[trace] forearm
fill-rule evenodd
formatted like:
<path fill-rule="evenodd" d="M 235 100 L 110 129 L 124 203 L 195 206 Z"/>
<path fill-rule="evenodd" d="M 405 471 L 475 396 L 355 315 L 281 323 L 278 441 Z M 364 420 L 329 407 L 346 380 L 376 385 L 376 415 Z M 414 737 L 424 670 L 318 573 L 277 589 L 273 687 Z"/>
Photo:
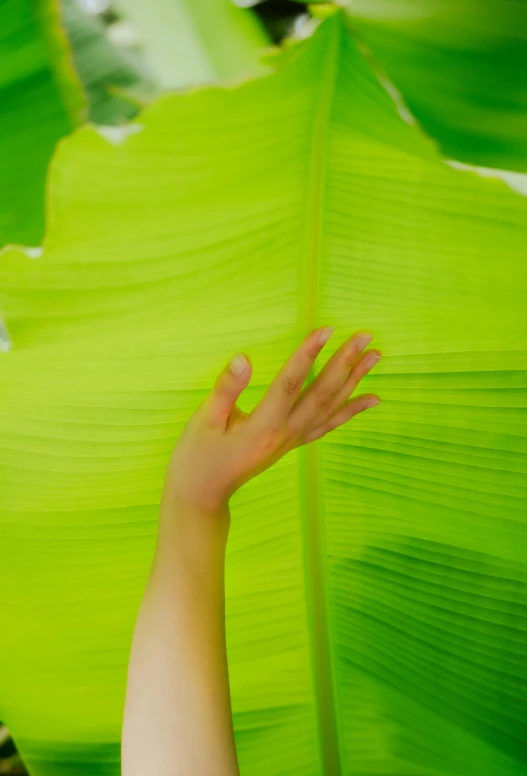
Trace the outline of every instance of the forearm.
<path fill-rule="evenodd" d="M 122 741 L 122 776 L 180 776 L 237 776 L 239 772 L 233 735 L 225 636 L 224 582 L 225 552 L 230 516 L 226 513 L 215 516 L 204 514 L 186 505 L 163 506 L 155 558 L 136 624 L 130 659 Z"/>

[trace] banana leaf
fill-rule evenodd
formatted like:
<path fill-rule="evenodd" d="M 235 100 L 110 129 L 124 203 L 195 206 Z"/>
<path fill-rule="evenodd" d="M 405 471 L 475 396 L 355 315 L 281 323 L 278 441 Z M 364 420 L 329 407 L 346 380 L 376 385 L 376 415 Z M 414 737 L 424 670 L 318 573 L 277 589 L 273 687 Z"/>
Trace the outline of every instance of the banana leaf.
<path fill-rule="evenodd" d="M 59 139 L 70 132 L 83 120 L 84 100 L 81 86 L 73 68 L 66 38 L 60 26 L 56 3 L 49 0 L 3 0 L 0 8 L 0 247 L 9 242 L 36 245 L 41 242 L 44 226 L 44 187 L 48 162 Z"/>
<path fill-rule="evenodd" d="M 354 24 L 390 79 L 401 92 L 410 110 L 429 134 L 437 140 L 444 154 L 467 163 L 526 173 L 527 168 L 527 8 L 523 0 L 358 0 L 347 3 L 347 10 Z"/>
<path fill-rule="evenodd" d="M 242 774 L 254 776 L 468 776 L 524 776 L 527 770 L 527 488 L 527 335 L 525 327 L 527 199 L 497 180 L 447 166 L 416 125 L 405 123 L 360 51 L 341 11 L 322 21 L 310 38 L 286 46 L 271 75 L 229 89 L 212 87 L 159 97 L 113 143 L 87 125 L 59 144 L 48 178 L 48 227 L 42 256 L 35 260 L 13 247 L 0 255 L 0 303 L 12 349 L 0 356 L 0 535 L 4 629 L 0 641 L 0 718 L 9 726 L 32 776 L 117 776 L 128 653 L 154 549 L 161 487 L 171 451 L 187 419 L 208 394 L 220 369 L 239 348 L 251 357 L 254 375 L 239 404 L 247 412 L 259 402 L 280 367 L 307 333 L 320 324 L 337 327 L 310 379 L 354 329 L 369 328 L 385 357 L 360 388 L 380 394 L 381 404 L 318 441 L 293 451 L 234 495 L 226 570 L 227 641 L 235 734 Z"/>
<path fill-rule="evenodd" d="M 169 80 L 164 72 L 148 74 L 140 58 L 109 41 L 101 22 L 82 11 L 75 0 L 4 0 L 0 5 L 0 247 L 10 243 L 39 246 L 44 234 L 45 194 L 44 189 L 48 164 L 58 141 L 71 132 L 86 119 L 106 125 L 120 124 L 137 114 L 141 104 L 168 87 L 246 78 L 268 70 L 258 59 L 258 49 L 268 44 L 268 38 L 249 11 L 231 7 L 229 0 L 204 7 L 183 0 L 149 3 L 146 18 L 137 13 L 134 0 L 121 0 L 121 7 L 137 15 L 147 44 L 143 56 L 157 64 L 171 49 Z M 225 65 L 211 67 L 210 58 Z M 189 33 L 197 27 L 200 34 Z M 218 32 L 220 44 L 214 42 Z M 202 18 L 207 15 L 208 26 Z"/>

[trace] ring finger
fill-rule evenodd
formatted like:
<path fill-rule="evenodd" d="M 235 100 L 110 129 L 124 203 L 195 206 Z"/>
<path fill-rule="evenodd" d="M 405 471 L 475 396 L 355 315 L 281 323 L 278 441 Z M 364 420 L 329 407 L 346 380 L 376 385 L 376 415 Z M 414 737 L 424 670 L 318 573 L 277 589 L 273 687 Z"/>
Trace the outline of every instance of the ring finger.
<path fill-rule="evenodd" d="M 326 411 L 320 415 L 318 425 L 328 421 L 334 416 L 349 398 L 365 375 L 378 363 L 382 356 L 379 350 L 369 350 L 362 354 L 356 363 L 339 391 Z"/>
<path fill-rule="evenodd" d="M 297 436 L 327 420 L 330 416 L 330 410 L 334 406 L 338 396 L 347 391 L 346 398 L 354 388 L 348 388 L 353 383 L 355 371 L 359 367 L 358 376 L 354 385 L 360 380 L 365 368 L 361 356 L 361 352 L 371 340 L 372 336 L 364 332 L 358 332 L 343 344 L 329 360 L 315 379 L 300 395 L 289 416 L 288 426 L 293 436 Z"/>

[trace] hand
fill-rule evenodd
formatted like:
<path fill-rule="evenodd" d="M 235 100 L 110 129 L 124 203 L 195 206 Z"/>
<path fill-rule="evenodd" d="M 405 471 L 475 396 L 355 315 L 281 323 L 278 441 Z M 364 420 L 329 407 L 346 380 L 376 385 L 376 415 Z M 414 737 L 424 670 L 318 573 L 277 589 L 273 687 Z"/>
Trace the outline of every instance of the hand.
<path fill-rule="evenodd" d="M 251 413 L 244 413 L 235 403 L 250 381 L 252 367 L 247 356 L 241 359 L 242 372 L 235 374 L 228 365 L 219 375 L 212 391 L 188 421 L 176 445 L 170 463 L 167 481 L 168 490 L 179 503 L 188 504 L 207 514 L 215 515 L 228 509 L 229 499 L 243 484 L 268 468 L 291 450 L 315 440 L 348 421 L 354 416 L 379 402 L 377 395 L 364 394 L 347 401 L 360 381 L 382 356 L 378 350 L 362 352 L 373 337 L 365 332 L 357 332 L 340 347 L 309 386 L 300 391 L 317 357 L 325 343 L 318 341 L 324 329 L 316 329 L 306 338 L 285 364 L 273 381 L 262 400 Z"/>

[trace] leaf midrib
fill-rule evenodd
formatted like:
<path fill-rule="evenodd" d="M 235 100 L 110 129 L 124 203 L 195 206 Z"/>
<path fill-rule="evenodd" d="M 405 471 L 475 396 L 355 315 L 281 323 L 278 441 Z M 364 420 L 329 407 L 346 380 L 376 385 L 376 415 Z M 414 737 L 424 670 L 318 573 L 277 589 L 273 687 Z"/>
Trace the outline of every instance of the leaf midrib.
<path fill-rule="evenodd" d="M 324 528 L 320 492 L 320 467 L 317 443 L 299 448 L 299 492 L 307 618 L 311 637 L 311 660 L 319 729 L 322 770 L 323 776 L 341 776 L 339 736 L 335 697 L 334 664 L 330 641 L 326 591 L 327 577 Z M 298 324 L 301 339 L 321 324 L 317 320 L 319 280 L 325 200 L 328 130 L 335 86 L 341 29 L 340 13 L 325 21 L 329 37 L 324 68 L 320 81 L 318 104 L 312 130 L 307 199 L 306 225 L 302 252 Z M 311 382 L 315 376 L 312 368 L 307 383 Z"/>

